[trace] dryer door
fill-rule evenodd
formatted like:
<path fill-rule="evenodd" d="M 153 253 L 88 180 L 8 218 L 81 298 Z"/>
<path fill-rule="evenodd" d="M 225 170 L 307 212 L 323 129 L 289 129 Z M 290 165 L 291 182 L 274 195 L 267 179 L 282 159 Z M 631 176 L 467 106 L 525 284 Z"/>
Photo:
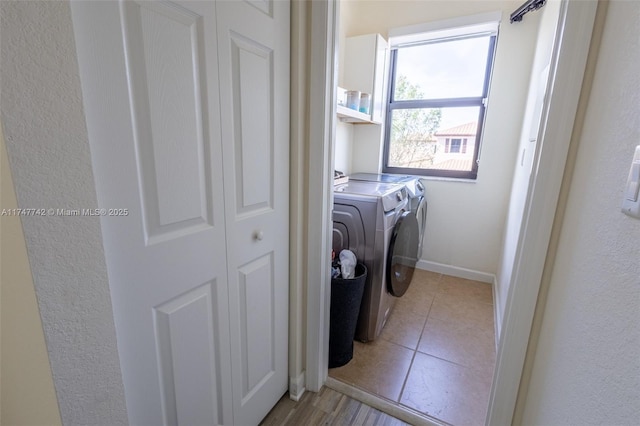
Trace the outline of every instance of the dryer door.
<path fill-rule="evenodd" d="M 419 260 L 422 256 L 424 241 L 424 235 L 426 226 L 427 210 L 427 204 L 426 200 L 424 196 L 420 196 L 420 197 L 411 201 L 416 203 L 414 212 L 416 216 L 418 222 L 419 236 L 419 241 L 418 246 L 417 257 Z"/>
<path fill-rule="evenodd" d="M 397 221 L 392 234 L 390 244 L 387 260 L 386 271 L 387 289 L 393 296 L 400 297 L 405 293 L 411 282 L 417 260 L 419 233 L 418 221 L 415 214 L 411 212 L 404 212 Z"/>

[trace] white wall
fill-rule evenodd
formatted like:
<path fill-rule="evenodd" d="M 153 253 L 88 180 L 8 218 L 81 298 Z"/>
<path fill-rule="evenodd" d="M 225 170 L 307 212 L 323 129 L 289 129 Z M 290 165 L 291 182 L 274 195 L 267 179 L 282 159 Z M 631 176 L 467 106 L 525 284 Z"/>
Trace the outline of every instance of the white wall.
<path fill-rule="evenodd" d="M 7 150 L 19 207 L 45 209 L 94 209 L 97 204 L 79 80 L 69 3 L 60 1 L 1 1 L 0 5 L 2 40 L 0 55 L 2 70 L 0 106 Z M 63 424 L 127 424 L 126 411 L 99 217 L 64 217 L 47 215 L 22 217 L 23 230 L 46 340 L 47 348 Z"/>
<path fill-rule="evenodd" d="M 523 414 L 523 424 L 605 424 L 628 425 L 637 424 L 640 417 L 640 251 L 640 220 L 625 216 L 620 210 L 626 179 L 634 147 L 640 143 L 640 83 L 637 76 L 640 65 L 640 41 L 637 30 L 640 26 L 640 2 L 610 1 L 593 83 L 580 140 L 546 304 L 542 309 L 544 314 Z"/>
<path fill-rule="evenodd" d="M 352 170 L 355 172 L 380 173 L 382 165 L 382 145 L 381 141 L 384 136 L 383 130 L 384 126 L 376 124 L 361 125 L 353 126 Z"/>
<path fill-rule="evenodd" d="M 546 86 L 546 78 L 545 68 L 549 65 L 560 8 L 560 0 L 548 1 L 541 11 L 540 29 L 539 29 L 525 113 L 514 170 L 514 175 L 506 222 L 500 261 L 496 278 L 495 297 L 498 323 L 497 328 L 499 334 L 513 271 L 513 263 L 522 223 L 525 203 L 529 188 L 529 182 L 536 143 L 530 141 L 531 137 L 537 134 L 540 120 L 541 94 L 541 85 Z"/>
<path fill-rule="evenodd" d="M 492 274 L 497 273 L 508 201 L 531 71 L 540 13 L 531 13 L 519 24 L 509 24 L 509 16 L 523 1 L 358 1 L 345 1 L 341 8 L 343 35 L 348 36 L 379 32 L 385 39 L 390 28 L 493 11 L 502 11 L 503 20 L 500 30 L 492 85 L 486 120 L 478 179 L 474 182 L 449 181 L 429 179 L 425 181 L 429 206 L 423 259 L 433 266 L 446 265 Z M 354 143 L 352 158 L 365 158 L 361 150 L 364 144 Z M 380 146 L 372 140 L 366 152 L 380 153 Z"/>
<path fill-rule="evenodd" d="M 335 155 L 335 163 L 334 168 L 347 174 L 352 173 L 352 158 L 353 140 L 354 126 L 351 124 L 338 122 L 336 126 L 336 141 L 334 149 Z"/>

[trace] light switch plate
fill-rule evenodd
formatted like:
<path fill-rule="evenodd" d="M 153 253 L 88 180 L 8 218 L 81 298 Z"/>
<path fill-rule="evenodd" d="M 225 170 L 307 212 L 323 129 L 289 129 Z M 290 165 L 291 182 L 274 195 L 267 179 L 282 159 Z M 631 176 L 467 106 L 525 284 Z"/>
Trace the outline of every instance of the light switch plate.
<path fill-rule="evenodd" d="M 640 185 L 640 145 L 638 145 L 635 150 L 626 185 L 625 187 L 622 208 L 622 212 L 634 218 L 640 218 L 640 199 L 639 195 Z"/>

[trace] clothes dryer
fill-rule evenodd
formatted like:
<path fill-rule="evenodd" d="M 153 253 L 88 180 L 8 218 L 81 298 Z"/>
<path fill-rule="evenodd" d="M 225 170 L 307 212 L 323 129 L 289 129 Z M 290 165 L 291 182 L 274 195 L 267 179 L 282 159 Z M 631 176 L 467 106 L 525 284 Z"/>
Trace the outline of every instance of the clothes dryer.
<path fill-rule="evenodd" d="M 364 342 L 374 340 L 379 336 L 394 305 L 396 297 L 402 296 L 410 284 L 417 260 L 418 240 L 418 222 L 415 215 L 411 210 L 405 185 L 378 182 L 351 181 L 334 187 L 333 233 L 333 248 L 337 255 L 343 249 L 348 249 L 354 252 L 359 261 L 367 265 L 368 273 L 356 331 L 356 339 Z"/>
<path fill-rule="evenodd" d="M 419 231 L 419 243 L 417 256 L 420 260 L 423 251 L 424 235 L 426 226 L 427 212 L 427 202 L 425 192 L 425 188 L 419 177 L 408 175 L 401 175 L 382 173 L 383 174 L 371 173 L 356 173 L 349 176 L 349 180 L 391 183 L 401 183 L 405 185 L 407 190 L 411 211 L 415 214 L 418 221 Z"/>

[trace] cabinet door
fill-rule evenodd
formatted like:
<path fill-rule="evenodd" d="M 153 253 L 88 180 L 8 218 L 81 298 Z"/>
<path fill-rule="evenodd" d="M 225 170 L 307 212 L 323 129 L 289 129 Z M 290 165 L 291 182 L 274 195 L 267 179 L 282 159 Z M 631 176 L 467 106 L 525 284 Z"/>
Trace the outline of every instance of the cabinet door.
<path fill-rule="evenodd" d="M 371 120 L 376 123 L 381 123 L 384 117 L 386 93 L 386 81 L 388 69 L 388 44 L 380 34 L 368 34 L 346 38 L 345 43 L 343 82 L 344 89 L 355 90 L 371 94 Z"/>
<path fill-rule="evenodd" d="M 386 110 L 388 80 L 389 58 L 389 54 L 388 43 L 380 35 L 376 34 L 374 70 L 372 102 L 372 121 L 379 123 L 383 122 Z"/>
<path fill-rule="evenodd" d="M 219 2 L 217 7 L 223 149 L 229 283 L 229 307 L 231 318 L 231 337 L 234 415 L 234 423 L 244 425 L 257 424 L 287 389 L 288 322 L 288 243 L 289 79 L 289 3 L 284 1 Z"/>

